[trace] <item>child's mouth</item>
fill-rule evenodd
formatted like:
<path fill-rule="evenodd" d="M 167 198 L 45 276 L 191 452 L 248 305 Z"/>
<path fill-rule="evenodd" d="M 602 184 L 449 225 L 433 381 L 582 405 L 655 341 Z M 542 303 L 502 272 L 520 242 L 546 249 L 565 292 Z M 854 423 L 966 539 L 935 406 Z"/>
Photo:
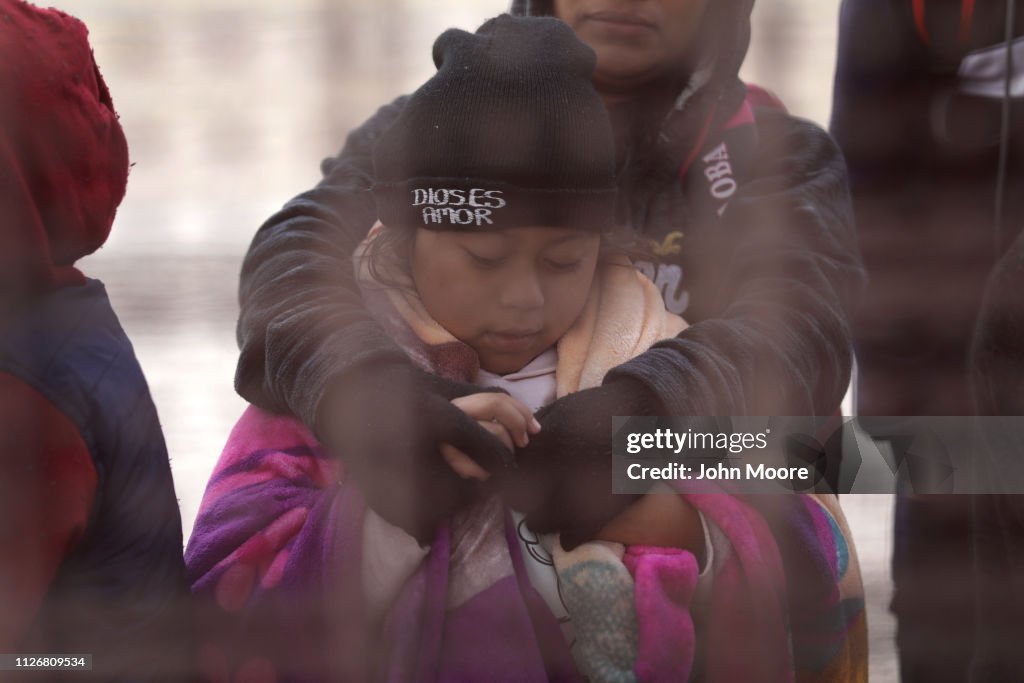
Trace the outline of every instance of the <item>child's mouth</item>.
<path fill-rule="evenodd" d="M 491 331 L 484 334 L 490 345 L 496 350 L 507 352 L 512 352 L 525 351 L 535 344 L 540 331 Z"/>

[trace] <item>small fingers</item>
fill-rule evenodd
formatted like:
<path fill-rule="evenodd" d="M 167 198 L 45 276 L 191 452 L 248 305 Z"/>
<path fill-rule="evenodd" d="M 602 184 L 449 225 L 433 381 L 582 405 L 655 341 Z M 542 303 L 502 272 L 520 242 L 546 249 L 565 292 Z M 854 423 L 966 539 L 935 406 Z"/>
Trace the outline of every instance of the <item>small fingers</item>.
<path fill-rule="evenodd" d="M 474 479 L 485 482 L 491 475 L 487 472 L 467 455 L 455 447 L 449 444 L 441 444 L 440 449 L 443 458 L 456 474 L 465 479 Z"/>
<path fill-rule="evenodd" d="M 496 436 L 505 446 L 511 450 L 515 450 L 515 444 L 512 436 L 509 431 L 501 422 L 493 421 L 481 421 L 477 424 Z"/>
<path fill-rule="evenodd" d="M 533 416 L 528 407 L 521 402 L 507 395 L 498 393 L 481 393 L 453 399 L 452 403 L 468 414 L 481 422 L 496 422 L 502 425 L 511 436 L 514 446 L 525 447 L 529 442 L 529 435 L 539 433 L 540 425 Z"/>
<path fill-rule="evenodd" d="M 440 450 L 445 460 L 460 477 L 467 479 L 476 479 L 485 482 L 491 475 L 468 455 L 454 446 L 446 443 L 441 445 Z M 491 421 L 489 422 L 479 422 L 480 426 L 498 438 L 510 450 L 514 449 L 512 438 L 504 426 L 499 423 Z"/>
<path fill-rule="evenodd" d="M 494 422 L 489 429 L 456 404 L 445 401 L 446 405 L 458 415 L 458 419 L 444 429 L 435 432 L 436 443 L 441 444 L 446 443 L 455 447 L 489 472 L 516 467 L 513 451 L 492 428 L 497 427 L 505 430 L 502 425 Z"/>

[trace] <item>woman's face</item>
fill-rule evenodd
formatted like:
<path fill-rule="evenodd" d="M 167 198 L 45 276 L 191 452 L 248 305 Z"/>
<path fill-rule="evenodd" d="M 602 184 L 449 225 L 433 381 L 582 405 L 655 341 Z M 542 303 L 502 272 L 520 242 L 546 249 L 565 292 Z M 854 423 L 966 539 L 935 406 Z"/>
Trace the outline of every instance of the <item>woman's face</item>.
<path fill-rule="evenodd" d="M 554 0 L 555 15 L 570 25 L 581 40 L 588 44 L 597 54 L 597 65 L 594 76 L 594 83 L 602 93 L 627 92 L 654 80 L 682 64 L 700 25 L 708 0 Z"/>
<path fill-rule="evenodd" d="M 500 374 L 518 371 L 563 336 L 580 315 L 590 292 L 600 249 L 600 238 L 596 235 L 568 229 L 538 228 L 518 228 L 486 233 L 466 233 L 420 229 L 417 233 L 412 258 L 412 275 L 426 310 L 444 328 L 477 351 L 483 369 Z"/>

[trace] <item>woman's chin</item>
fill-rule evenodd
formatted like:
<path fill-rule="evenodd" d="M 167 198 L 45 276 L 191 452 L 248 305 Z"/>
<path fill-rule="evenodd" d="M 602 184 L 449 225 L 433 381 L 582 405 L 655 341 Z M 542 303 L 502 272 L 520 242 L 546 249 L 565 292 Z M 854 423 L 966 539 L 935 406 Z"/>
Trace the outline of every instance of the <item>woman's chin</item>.
<path fill-rule="evenodd" d="M 652 64 L 649 60 L 635 59 L 627 60 L 608 58 L 609 64 L 603 64 L 600 60 L 594 74 L 593 79 L 595 86 L 603 96 L 614 95 L 627 95 L 640 90 L 664 76 L 667 71 L 658 64 Z"/>

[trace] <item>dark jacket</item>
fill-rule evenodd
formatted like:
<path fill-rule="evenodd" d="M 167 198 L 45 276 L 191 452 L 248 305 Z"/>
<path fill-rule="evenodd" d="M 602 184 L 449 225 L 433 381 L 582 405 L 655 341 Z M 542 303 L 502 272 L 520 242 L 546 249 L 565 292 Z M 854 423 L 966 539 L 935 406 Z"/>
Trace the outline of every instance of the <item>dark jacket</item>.
<path fill-rule="evenodd" d="M 843 161 L 828 135 L 815 126 L 776 110 L 758 110 L 756 124 L 723 130 L 744 101 L 745 88 L 736 75 L 749 41 L 750 0 L 710 2 L 703 46 L 704 84 L 678 94 L 700 78 L 683 79 L 673 90 L 653 89 L 640 100 L 610 112 L 618 130 L 621 176 L 620 217 L 662 253 L 658 263 L 638 263 L 661 287 L 670 309 L 685 315 L 692 327 L 615 371 L 637 377 L 653 389 L 669 412 L 680 414 L 822 414 L 836 409 L 848 384 L 851 356 L 846 310 L 861 284 L 861 269 L 853 229 Z M 241 276 L 238 339 L 241 351 L 235 386 L 245 399 L 270 410 L 292 412 L 311 425 L 326 386 L 349 369 L 380 355 L 402 353 L 370 319 L 354 283 L 350 255 L 375 221 L 371 159 L 374 142 L 404 106 L 400 97 L 351 133 L 340 155 L 322 162 L 324 178 L 316 188 L 295 198 L 260 228 L 245 259 Z M 512 12 L 543 13 L 547 8 L 514 1 Z M 737 183 L 738 191 L 719 183 L 725 173 Z"/>
<path fill-rule="evenodd" d="M 1019 427 L 1008 431 L 1003 439 L 987 438 L 979 470 L 987 482 L 996 482 L 996 490 L 1016 491 L 1014 495 L 987 495 L 974 497 L 973 518 L 978 618 L 971 680 L 980 683 L 1000 683 L 1024 680 L 1024 653 L 1020 647 L 1024 634 L 1024 576 L 1020 569 L 1024 564 L 1024 495 L 1020 494 L 1024 481 L 1007 477 L 1007 472 L 1019 470 L 1019 465 L 1007 468 L 1007 459 L 1019 460 L 1024 444 Z M 978 413 L 987 416 L 1024 416 L 1024 232 L 995 267 L 988 282 L 981 308 L 972 348 L 971 363 L 974 397 Z"/>
<path fill-rule="evenodd" d="M 112 310 L 103 285 L 93 279 L 84 286 L 59 289 L 2 318 L 0 341 L 0 373 L 15 377 L 40 395 L 71 421 L 85 445 L 97 477 L 93 503 L 81 535 L 66 550 L 21 646 L 24 653 L 93 654 L 93 672 L 69 671 L 68 680 L 127 681 L 187 681 L 190 598 L 184 575 L 181 522 L 164 439 L 148 387 L 129 341 Z M 66 452 L 21 453 L 24 468 L 40 467 Z M 42 502 L 41 517 L 63 504 L 59 479 L 50 483 L 50 499 Z"/>

